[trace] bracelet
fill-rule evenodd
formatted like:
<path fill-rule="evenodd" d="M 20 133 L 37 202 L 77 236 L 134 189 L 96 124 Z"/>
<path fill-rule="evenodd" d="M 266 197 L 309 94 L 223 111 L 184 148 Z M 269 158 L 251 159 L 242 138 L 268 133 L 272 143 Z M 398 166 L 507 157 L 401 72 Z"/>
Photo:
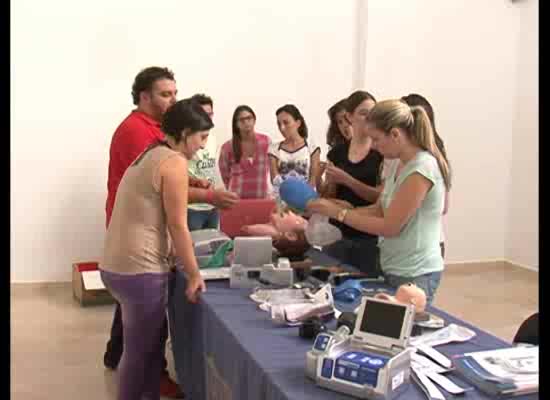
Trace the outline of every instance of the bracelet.
<path fill-rule="evenodd" d="M 214 197 L 214 190 L 212 189 L 207 189 L 207 192 L 205 200 L 206 203 L 211 204 L 213 205 Z"/>
<path fill-rule="evenodd" d="M 348 208 L 344 208 L 338 212 L 337 216 L 337 220 L 342 223 L 343 223 L 346 216 L 349 210 Z"/>

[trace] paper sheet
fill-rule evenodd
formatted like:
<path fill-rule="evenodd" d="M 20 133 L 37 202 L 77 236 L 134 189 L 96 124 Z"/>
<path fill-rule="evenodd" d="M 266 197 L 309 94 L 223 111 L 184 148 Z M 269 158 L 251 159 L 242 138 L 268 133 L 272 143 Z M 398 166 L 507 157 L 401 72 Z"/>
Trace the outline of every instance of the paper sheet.
<path fill-rule="evenodd" d="M 106 289 L 104 284 L 101 278 L 99 269 L 92 271 L 86 271 L 82 272 L 82 277 L 85 290 L 97 290 Z"/>

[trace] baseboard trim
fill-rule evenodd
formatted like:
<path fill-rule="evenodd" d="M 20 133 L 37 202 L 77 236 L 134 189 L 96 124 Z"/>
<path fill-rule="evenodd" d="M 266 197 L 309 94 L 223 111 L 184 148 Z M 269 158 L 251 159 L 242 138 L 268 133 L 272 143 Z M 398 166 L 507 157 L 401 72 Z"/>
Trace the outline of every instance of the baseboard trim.
<path fill-rule="evenodd" d="M 479 266 L 481 263 L 485 267 L 497 267 L 512 267 L 524 269 L 529 271 L 539 273 L 539 267 L 530 266 L 523 264 L 504 259 L 486 259 L 484 260 L 451 261 L 445 263 L 445 267 L 459 267 L 457 266 L 466 267 Z M 56 284 L 70 284 L 72 280 L 52 281 L 24 281 L 11 281 L 10 284 L 38 285 L 49 284 L 53 283 Z"/>
<path fill-rule="evenodd" d="M 69 281 L 18 281 L 16 282 L 11 282 L 10 284 L 11 288 L 25 287 L 27 288 L 32 287 L 36 288 L 56 286 L 64 286 L 71 287 L 72 283 Z"/>
<path fill-rule="evenodd" d="M 457 266 L 466 267 L 470 267 L 483 265 L 485 267 L 508 267 L 525 269 L 534 272 L 538 273 L 539 271 L 538 267 L 530 266 L 514 262 L 504 259 L 491 259 L 487 260 L 480 260 L 458 261 L 445 262 L 445 267 L 459 267 Z"/>
<path fill-rule="evenodd" d="M 531 266 L 523 264 L 522 264 L 508 260 L 503 260 L 504 264 L 507 266 L 515 267 L 525 269 L 534 272 L 538 273 L 540 271 L 539 270 L 538 266 Z"/>
<path fill-rule="evenodd" d="M 500 264 L 505 260 L 499 259 L 486 259 L 482 260 L 475 260 L 455 261 L 451 261 L 445 262 L 445 266 L 460 266 L 458 265 L 470 266 L 482 264 L 491 264 L 493 265 L 498 264 L 496 265 Z"/>
<path fill-rule="evenodd" d="M 10 282 L 10 284 L 27 284 L 25 285 L 32 284 L 38 284 L 36 285 L 44 284 L 48 284 L 52 283 L 59 284 L 63 283 L 63 284 L 67 283 L 71 285 L 72 281 L 71 279 L 67 280 L 15 280 Z"/>

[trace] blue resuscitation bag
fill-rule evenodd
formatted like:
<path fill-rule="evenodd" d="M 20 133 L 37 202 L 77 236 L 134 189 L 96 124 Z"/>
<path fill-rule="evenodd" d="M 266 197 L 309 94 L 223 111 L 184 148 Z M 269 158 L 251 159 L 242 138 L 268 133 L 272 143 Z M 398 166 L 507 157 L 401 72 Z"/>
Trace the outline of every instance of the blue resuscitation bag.
<path fill-rule="evenodd" d="M 280 198 L 289 206 L 299 212 L 304 212 L 307 204 L 310 200 L 318 198 L 319 196 L 315 189 L 306 182 L 300 179 L 289 177 L 281 183 L 279 190 Z"/>

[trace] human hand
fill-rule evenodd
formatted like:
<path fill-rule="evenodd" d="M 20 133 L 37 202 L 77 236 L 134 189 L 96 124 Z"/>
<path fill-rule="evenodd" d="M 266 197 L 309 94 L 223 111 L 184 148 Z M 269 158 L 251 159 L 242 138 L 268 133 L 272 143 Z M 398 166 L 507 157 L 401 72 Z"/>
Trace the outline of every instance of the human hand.
<path fill-rule="evenodd" d="M 196 303 L 199 299 L 201 293 L 206 291 L 206 287 L 201 275 L 199 271 L 188 275 L 187 280 L 187 284 L 185 292 L 187 299 L 192 303 Z"/>
<path fill-rule="evenodd" d="M 334 202 L 323 198 L 317 198 L 319 199 L 314 199 L 308 202 L 307 207 L 306 206 L 307 211 L 329 217 L 330 218 L 336 218 L 338 214 L 342 207 Z"/>
<path fill-rule="evenodd" d="M 328 180 L 332 183 L 345 185 L 350 179 L 351 177 L 349 174 L 340 168 L 337 167 L 332 164 L 329 164 L 326 169 L 325 175 L 327 180 Z"/>
<path fill-rule="evenodd" d="M 224 209 L 233 207 L 239 201 L 239 197 L 235 193 L 227 191 L 223 189 L 215 189 L 213 191 L 212 204 L 218 208 Z"/>
<path fill-rule="evenodd" d="M 195 187 L 205 189 L 209 189 L 212 185 L 212 184 L 208 179 L 192 178 L 190 176 L 189 184 L 191 187 Z"/>
<path fill-rule="evenodd" d="M 331 199 L 331 201 L 338 205 L 339 205 L 344 208 L 351 209 L 353 208 L 352 204 L 347 201 L 339 199 Z"/>

